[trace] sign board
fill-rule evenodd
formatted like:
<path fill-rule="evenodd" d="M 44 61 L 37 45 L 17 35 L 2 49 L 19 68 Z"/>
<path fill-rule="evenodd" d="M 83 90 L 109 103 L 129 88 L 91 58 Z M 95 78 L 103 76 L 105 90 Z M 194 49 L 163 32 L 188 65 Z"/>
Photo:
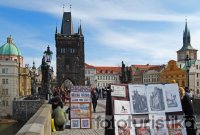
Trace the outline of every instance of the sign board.
<path fill-rule="evenodd" d="M 91 88 L 87 86 L 72 86 L 70 89 L 70 104 L 71 112 L 70 110 L 71 116 L 70 114 L 71 124 L 71 128 L 91 128 L 92 126 L 92 119 L 91 102 Z"/>

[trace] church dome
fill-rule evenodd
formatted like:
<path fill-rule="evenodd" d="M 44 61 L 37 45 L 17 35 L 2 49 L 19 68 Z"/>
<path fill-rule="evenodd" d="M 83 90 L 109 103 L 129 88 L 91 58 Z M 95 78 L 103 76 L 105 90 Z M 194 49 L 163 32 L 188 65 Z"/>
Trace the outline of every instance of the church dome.
<path fill-rule="evenodd" d="M 12 55 L 21 56 L 21 52 L 17 47 L 15 44 L 13 44 L 11 36 L 7 38 L 7 43 L 6 43 L 0 47 L 0 55 Z"/>

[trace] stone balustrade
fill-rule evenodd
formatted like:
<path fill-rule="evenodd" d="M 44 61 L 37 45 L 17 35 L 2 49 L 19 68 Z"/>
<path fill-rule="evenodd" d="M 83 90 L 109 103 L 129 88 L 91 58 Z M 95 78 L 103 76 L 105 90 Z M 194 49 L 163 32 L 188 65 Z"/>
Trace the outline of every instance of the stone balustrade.
<path fill-rule="evenodd" d="M 30 119 L 18 132 L 16 135 L 51 135 L 51 116 L 52 106 L 49 104 L 43 104 L 39 109 Z"/>

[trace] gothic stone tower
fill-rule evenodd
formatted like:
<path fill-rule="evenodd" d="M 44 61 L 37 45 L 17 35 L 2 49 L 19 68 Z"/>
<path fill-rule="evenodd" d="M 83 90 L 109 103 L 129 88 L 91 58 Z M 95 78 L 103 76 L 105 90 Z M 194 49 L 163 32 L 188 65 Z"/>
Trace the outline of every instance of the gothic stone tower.
<path fill-rule="evenodd" d="M 191 45 L 190 40 L 191 39 L 190 36 L 190 32 L 187 26 L 187 21 L 186 19 L 185 25 L 185 29 L 183 33 L 183 45 L 181 49 L 177 51 L 177 61 L 181 61 L 184 62 L 187 55 L 193 60 L 197 60 L 197 52 L 198 50 L 193 48 Z"/>
<path fill-rule="evenodd" d="M 56 62 L 57 72 L 57 80 L 58 86 L 60 86 L 66 81 L 72 81 L 70 82 L 74 84 L 72 85 L 84 85 L 85 81 L 84 64 L 85 63 L 84 56 L 84 37 L 82 33 L 81 24 L 78 28 L 78 32 L 74 33 L 72 20 L 71 13 L 72 12 L 64 12 L 62 22 L 61 31 L 59 34 L 56 27 L 55 37 L 56 45 L 56 58 L 57 64 Z"/>

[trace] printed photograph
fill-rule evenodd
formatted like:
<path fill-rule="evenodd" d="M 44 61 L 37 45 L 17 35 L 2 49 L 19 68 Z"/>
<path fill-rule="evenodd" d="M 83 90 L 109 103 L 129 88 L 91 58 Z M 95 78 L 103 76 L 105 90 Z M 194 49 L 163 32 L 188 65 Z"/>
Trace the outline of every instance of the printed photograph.
<path fill-rule="evenodd" d="M 146 95 L 145 86 L 143 85 L 129 85 L 129 93 L 130 99 L 131 109 L 131 113 L 133 114 L 148 113 L 147 97 Z"/>
<path fill-rule="evenodd" d="M 163 91 L 163 86 L 161 85 L 148 85 L 147 88 L 147 92 L 149 104 L 149 108 L 150 110 L 148 111 L 152 112 L 165 111 L 165 105 Z"/>
<path fill-rule="evenodd" d="M 114 103 L 115 108 L 114 106 L 115 111 L 115 114 L 131 114 L 130 107 L 130 101 L 115 100 Z"/>
<path fill-rule="evenodd" d="M 90 119 L 81 119 L 81 128 L 90 128 Z"/>
<path fill-rule="evenodd" d="M 167 125 L 168 133 L 168 135 L 186 135 L 186 130 L 184 127 L 183 129 L 180 123 L 176 123 L 173 121 L 169 121 Z"/>
<path fill-rule="evenodd" d="M 131 121 L 132 117 L 131 115 L 116 115 L 114 116 L 115 122 L 115 135 L 135 135 L 135 133 L 133 125 Z"/>
<path fill-rule="evenodd" d="M 169 112 L 182 111 L 181 103 L 180 99 L 179 88 L 177 84 L 166 84 L 164 87 L 166 104 L 166 112 Z"/>
<path fill-rule="evenodd" d="M 80 119 L 71 119 L 71 128 L 80 128 Z"/>
<path fill-rule="evenodd" d="M 135 131 L 136 133 L 136 135 L 151 135 L 150 128 L 148 127 L 136 127 Z"/>

